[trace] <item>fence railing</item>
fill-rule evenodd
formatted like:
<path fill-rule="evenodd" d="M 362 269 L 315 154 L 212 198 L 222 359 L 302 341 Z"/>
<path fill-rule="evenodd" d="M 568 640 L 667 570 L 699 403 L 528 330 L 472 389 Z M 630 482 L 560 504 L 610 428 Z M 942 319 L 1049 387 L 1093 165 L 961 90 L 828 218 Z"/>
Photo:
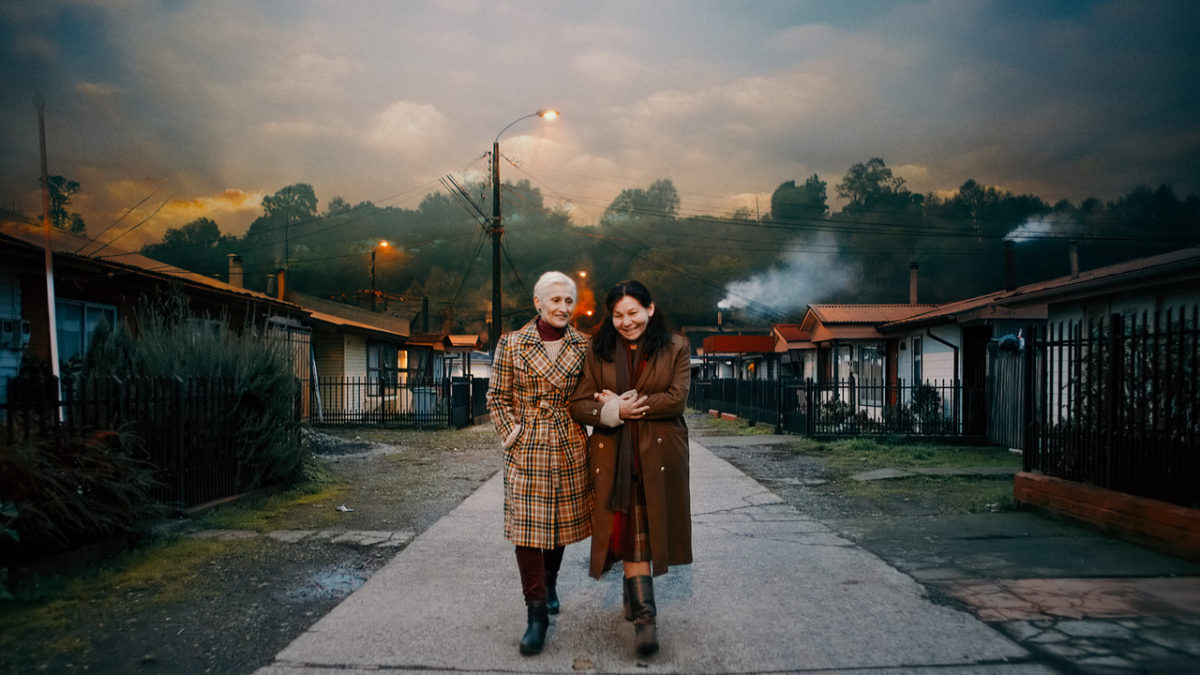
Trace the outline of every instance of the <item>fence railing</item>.
<path fill-rule="evenodd" d="M 4 427 L 4 446 L 11 448 L 18 444 L 31 442 L 59 444 L 69 436 L 111 431 L 135 435 L 141 458 L 153 467 L 157 484 L 150 495 L 160 502 L 185 508 L 255 488 L 258 467 L 249 466 L 244 441 L 226 420 L 236 396 L 232 380 L 225 378 L 63 378 L 60 383 L 52 378 L 6 381 L 7 397 L 0 409 Z M 297 418 L 286 422 L 298 434 Z"/>
<path fill-rule="evenodd" d="M 303 420 L 313 425 L 344 426 L 366 425 L 399 428 L 462 427 L 479 421 L 485 414 L 485 396 L 489 380 L 482 378 L 456 377 L 449 380 L 416 384 L 372 378 L 321 378 L 315 387 L 309 386 L 309 415 Z"/>
<path fill-rule="evenodd" d="M 1025 469 L 1131 494 L 1194 507 L 1200 505 L 1200 381 L 1200 310 L 1194 306 L 1157 313 L 1114 315 L 1101 319 L 1056 323 L 1039 330 L 1032 341 L 1030 393 L 1031 442 L 1024 455 Z"/>
<path fill-rule="evenodd" d="M 979 428 L 975 420 L 963 419 L 967 414 L 961 404 L 964 393 L 982 395 L 982 391 L 966 393 L 960 381 L 942 381 L 913 384 L 902 381 L 894 383 L 850 379 L 828 383 L 793 380 L 745 380 L 722 378 L 693 381 L 688 401 L 692 408 L 730 413 L 753 422 L 772 425 L 780 430 L 809 435 L 837 435 L 888 434 L 931 436 L 963 436 L 966 429 Z"/>

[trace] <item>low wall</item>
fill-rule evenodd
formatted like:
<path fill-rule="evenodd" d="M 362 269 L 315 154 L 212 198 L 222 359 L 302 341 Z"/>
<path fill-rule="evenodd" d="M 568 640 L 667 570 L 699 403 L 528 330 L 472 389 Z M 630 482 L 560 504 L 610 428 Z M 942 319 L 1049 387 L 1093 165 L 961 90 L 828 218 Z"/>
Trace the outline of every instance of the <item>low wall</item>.
<path fill-rule="evenodd" d="M 1038 508 L 1092 525 L 1106 532 L 1188 560 L 1200 561 L 1200 510 L 1187 508 L 1165 502 L 1130 495 L 1075 482 L 1033 473 L 1020 472 L 1014 478 L 1014 499 L 1019 504 Z"/>

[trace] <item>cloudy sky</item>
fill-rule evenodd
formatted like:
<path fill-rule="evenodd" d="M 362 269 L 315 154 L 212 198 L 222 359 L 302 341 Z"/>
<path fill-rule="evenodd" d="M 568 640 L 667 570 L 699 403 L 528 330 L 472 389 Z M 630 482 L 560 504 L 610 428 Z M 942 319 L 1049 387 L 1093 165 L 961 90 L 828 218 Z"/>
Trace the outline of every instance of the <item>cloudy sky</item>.
<path fill-rule="evenodd" d="M 523 119 L 503 134 L 504 179 L 530 179 L 552 204 L 573 210 L 575 222 L 591 224 L 620 190 L 670 177 L 680 192 L 684 214 L 726 214 L 741 206 L 769 210 L 769 195 L 780 183 L 817 174 L 833 188 L 852 164 L 881 156 L 917 193 L 953 191 L 967 179 L 1048 200 L 1115 199 L 1139 184 L 1171 183 L 1179 196 L 1200 192 L 1200 93 L 1199 2 L 1070 2 L 1001 0 L 654 2 L 227 0 L 0 0 L 0 202 L 39 215 L 36 94 L 45 98 L 50 171 L 83 185 L 75 203 L 93 234 L 120 221 L 113 231 L 145 221 L 125 242 L 157 241 L 165 229 L 207 215 L 229 233 L 241 233 L 261 211 L 260 198 L 294 182 L 311 183 L 323 207 L 331 197 L 414 209 L 448 172 L 469 180 L 486 171 L 484 155 L 505 125 L 542 107 L 561 110 L 559 120 Z"/>

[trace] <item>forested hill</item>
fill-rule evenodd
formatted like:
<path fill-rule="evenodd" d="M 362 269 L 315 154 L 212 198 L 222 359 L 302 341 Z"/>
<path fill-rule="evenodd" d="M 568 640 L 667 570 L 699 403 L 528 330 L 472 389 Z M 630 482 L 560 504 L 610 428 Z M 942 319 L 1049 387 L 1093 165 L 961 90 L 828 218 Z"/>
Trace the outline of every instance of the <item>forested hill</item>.
<path fill-rule="evenodd" d="M 1179 198 L 1169 186 L 1137 187 L 1115 201 L 1048 204 L 1036 196 L 1012 194 L 968 180 L 949 198 L 911 193 L 880 159 L 853 165 L 833 188 L 817 176 L 783 183 L 774 192 L 768 214 L 741 212 L 717 216 L 682 214 L 678 193 L 669 178 L 620 192 L 598 225 L 574 225 L 566 212 L 546 205 L 540 192 L 526 181 L 504 185 L 503 273 L 505 330 L 532 317 L 531 289 L 536 276 L 548 269 L 587 273 L 585 284 L 600 295 L 613 283 L 629 277 L 644 281 L 676 325 L 713 325 L 720 304 L 727 322 L 799 321 L 806 304 L 821 302 L 873 303 L 908 302 L 910 263 L 919 263 L 920 302 L 939 302 L 970 297 L 1004 287 L 1004 240 L 1015 242 L 1017 284 L 1067 275 L 1069 242 L 1077 242 L 1082 269 L 1200 243 L 1200 197 Z M 483 214 L 491 214 L 490 187 L 468 186 L 466 197 L 429 193 L 416 209 L 354 205 L 334 196 L 322 210 L 310 184 L 289 185 L 263 200 L 263 213 L 242 237 L 223 235 L 219 223 L 203 218 L 167 232 L 162 242 L 142 249 L 151 257 L 224 280 L 229 252 L 243 257 L 247 287 L 266 290 L 268 277 L 287 264 L 290 287 L 303 293 L 370 305 L 372 250 L 378 303 L 390 313 L 412 319 L 428 298 L 434 326 L 448 325 L 452 331 L 485 333 L 491 295 L 491 240 Z M 831 191 L 844 206 L 830 209 Z"/>

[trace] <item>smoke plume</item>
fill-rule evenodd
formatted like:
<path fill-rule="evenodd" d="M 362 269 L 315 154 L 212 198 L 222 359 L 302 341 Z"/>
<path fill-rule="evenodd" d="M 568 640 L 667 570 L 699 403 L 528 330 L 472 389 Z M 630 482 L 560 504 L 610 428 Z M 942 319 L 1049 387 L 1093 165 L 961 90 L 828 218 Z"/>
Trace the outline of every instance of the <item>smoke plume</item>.
<path fill-rule="evenodd" d="M 786 314 L 810 304 L 824 300 L 849 287 L 859 276 L 858 268 L 841 255 L 832 236 L 826 234 L 805 244 L 805 249 L 791 252 L 776 267 L 747 279 L 726 284 L 726 297 L 717 304 L 719 309 L 744 310 L 749 313 L 766 314 Z"/>

